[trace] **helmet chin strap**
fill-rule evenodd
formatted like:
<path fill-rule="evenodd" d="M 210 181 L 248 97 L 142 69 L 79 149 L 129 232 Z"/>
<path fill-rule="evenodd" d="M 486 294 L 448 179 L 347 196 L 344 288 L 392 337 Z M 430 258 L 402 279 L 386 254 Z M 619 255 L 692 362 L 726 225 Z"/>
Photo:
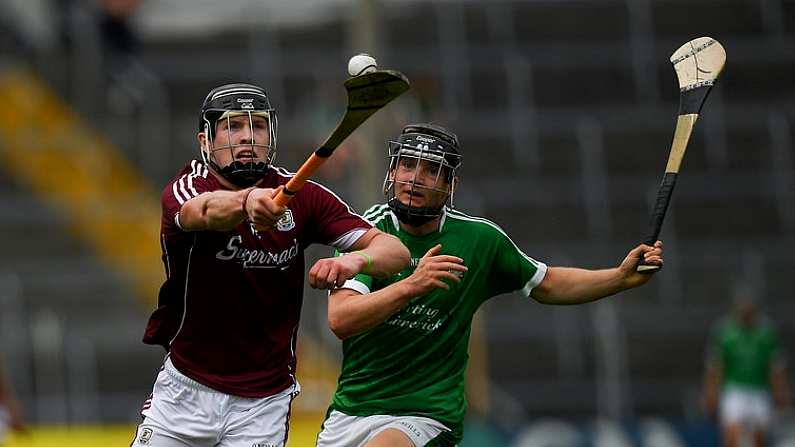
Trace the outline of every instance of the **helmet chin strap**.
<path fill-rule="evenodd" d="M 444 205 L 437 208 L 425 207 L 411 207 L 400 202 L 396 196 L 388 200 L 388 205 L 400 222 L 412 226 L 419 226 L 431 221 L 441 215 Z"/>
<path fill-rule="evenodd" d="M 246 188 L 252 186 L 264 178 L 268 170 L 268 163 L 264 162 L 253 163 L 249 162 L 244 163 L 236 160 L 222 168 L 215 162 L 214 157 L 208 148 L 209 143 L 205 140 L 201 145 L 203 159 L 217 172 L 223 177 L 234 185 L 242 188 Z M 205 126 L 205 135 L 209 134 L 209 128 Z"/>
<path fill-rule="evenodd" d="M 235 185 L 242 188 L 246 188 L 252 186 L 265 177 L 268 169 L 265 162 L 259 162 L 252 165 L 249 162 L 245 163 L 238 161 L 234 161 L 221 169 L 214 161 L 210 161 L 218 173 Z"/>

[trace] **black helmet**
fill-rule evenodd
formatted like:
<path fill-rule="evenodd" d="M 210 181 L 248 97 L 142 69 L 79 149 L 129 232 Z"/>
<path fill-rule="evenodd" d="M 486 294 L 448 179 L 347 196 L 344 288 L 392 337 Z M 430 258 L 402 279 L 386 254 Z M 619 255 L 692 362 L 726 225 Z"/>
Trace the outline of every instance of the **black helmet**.
<path fill-rule="evenodd" d="M 454 181 L 457 175 L 457 169 L 461 166 L 462 157 L 459 151 L 459 143 L 456 135 L 443 127 L 428 123 L 406 125 L 396 141 L 389 141 L 388 147 L 389 167 L 384 180 L 384 188 L 388 204 L 400 221 L 412 225 L 420 225 L 440 216 L 444 207 L 453 205 Z M 396 182 L 394 173 L 399 165 L 401 158 L 411 158 L 437 164 L 435 185 L 416 185 L 416 178 L 409 182 Z M 433 207 L 417 207 L 402 203 L 398 198 L 395 187 L 397 183 L 410 184 L 412 189 L 417 188 L 429 189 L 446 194 L 446 200 L 441 205 Z M 440 185 L 439 179 L 444 179 L 444 183 Z"/>
<path fill-rule="evenodd" d="M 265 89 L 255 85 L 242 83 L 235 83 L 219 86 L 210 91 L 202 104 L 199 121 L 199 131 L 205 133 L 208 143 L 200 149 L 204 162 L 210 165 L 222 176 L 237 186 L 244 187 L 251 186 L 264 177 L 275 154 L 277 131 L 277 120 L 275 110 L 271 107 Z M 214 144 L 217 122 L 221 119 L 229 119 L 237 116 L 247 116 L 252 136 L 251 143 L 225 146 L 217 147 Z M 269 142 L 261 143 L 253 140 L 254 116 L 264 117 L 268 123 Z M 231 153 L 235 147 L 244 146 L 265 151 L 262 157 L 247 161 L 234 160 Z M 224 166 L 219 166 L 214 155 L 218 150 L 229 150 L 231 162 Z"/>

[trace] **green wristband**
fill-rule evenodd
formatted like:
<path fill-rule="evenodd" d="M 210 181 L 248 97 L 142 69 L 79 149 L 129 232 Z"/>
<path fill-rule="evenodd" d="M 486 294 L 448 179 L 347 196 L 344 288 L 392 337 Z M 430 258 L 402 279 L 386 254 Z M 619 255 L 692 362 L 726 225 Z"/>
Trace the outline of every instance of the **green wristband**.
<path fill-rule="evenodd" d="M 367 262 L 366 266 L 362 269 L 361 273 L 366 274 L 368 274 L 372 265 L 373 261 L 372 257 L 370 255 L 363 251 L 358 250 L 350 253 L 354 254 L 359 255 L 363 257 L 367 260 Z"/>

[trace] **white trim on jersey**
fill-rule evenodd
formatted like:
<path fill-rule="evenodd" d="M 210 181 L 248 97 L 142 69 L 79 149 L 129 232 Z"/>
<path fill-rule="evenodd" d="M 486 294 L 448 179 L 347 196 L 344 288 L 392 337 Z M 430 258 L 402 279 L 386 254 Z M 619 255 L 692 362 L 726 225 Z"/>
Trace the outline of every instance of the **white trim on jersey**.
<path fill-rule="evenodd" d="M 198 193 L 194 187 L 193 183 L 193 179 L 196 175 L 191 175 L 187 177 L 187 186 L 190 191 L 194 197 L 195 196 L 199 194 Z M 196 160 L 192 160 L 191 164 L 193 173 L 196 173 L 197 169 L 197 162 Z"/>
<path fill-rule="evenodd" d="M 349 279 L 338 289 L 348 289 L 353 290 L 363 295 L 370 293 L 369 287 L 363 283 L 357 280 L 353 279 Z"/>
<path fill-rule="evenodd" d="M 391 218 L 393 225 L 395 229 L 400 230 L 401 228 L 399 220 L 395 214 L 390 209 L 387 215 Z"/>
<path fill-rule="evenodd" d="M 451 218 L 463 220 L 483 223 L 488 225 L 495 229 L 508 239 L 517 251 L 519 253 L 532 264 L 537 268 L 536 272 L 520 290 L 528 297 L 533 288 L 537 287 L 545 277 L 548 267 L 545 263 L 535 260 L 524 253 L 498 225 L 484 218 L 470 216 L 457 210 L 447 207 L 443 209 L 442 219 L 440 222 L 439 230 L 441 233 L 448 214 Z M 388 216 L 394 221 L 395 228 L 399 228 L 399 222 L 393 212 L 389 209 L 387 204 L 381 204 L 370 208 L 364 214 L 366 219 L 375 226 L 376 224 Z M 341 287 L 358 291 L 363 294 L 370 292 L 364 284 L 358 283 L 368 292 L 362 292 L 353 285 L 349 286 L 347 282 Z"/>
<path fill-rule="evenodd" d="M 193 184 L 193 179 L 197 177 L 207 178 L 208 172 L 207 167 L 197 160 L 191 160 L 191 172 L 184 174 L 172 184 L 172 191 L 179 204 L 182 205 L 189 200 L 199 195 Z"/>
<path fill-rule="evenodd" d="M 330 194 L 346 207 L 349 213 L 356 216 L 361 218 L 366 221 L 362 216 L 357 213 L 343 200 L 335 193 L 331 190 L 323 185 L 312 180 L 307 181 L 321 188 Z M 286 178 L 292 178 L 295 174 L 282 167 L 271 166 L 276 172 L 279 175 Z"/>
<path fill-rule="evenodd" d="M 161 247 L 165 256 L 166 272 L 167 278 L 170 278 L 171 274 L 170 259 L 167 246 L 165 240 L 165 234 L 161 234 Z M 178 221 L 177 220 L 177 225 L 179 225 Z M 178 213 L 177 216 L 178 218 Z"/>
<path fill-rule="evenodd" d="M 331 246 L 335 248 L 340 251 L 346 251 L 358 241 L 369 229 L 360 228 L 356 228 L 351 230 L 344 234 L 334 241 L 329 244 Z"/>
<path fill-rule="evenodd" d="M 372 224 L 374 224 L 373 218 L 377 217 L 381 217 L 385 212 L 389 210 L 386 204 L 376 205 L 372 206 L 368 209 L 362 214 L 363 218 Z"/>
<path fill-rule="evenodd" d="M 459 211 L 450 209 L 449 216 L 454 219 L 458 219 L 468 221 L 483 223 L 493 228 L 503 235 L 523 257 L 527 259 L 531 263 L 535 265 L 544 264 L 526 255 L 505 232 L 496 224 L 484 218 L 467 215 Z"/>
<path fill-rule="evenodd" d="M 530 297 L 531 290 L 539 285 L 543 280 L 546 274 L 548 268 L 546 264 L 542 263 L 538 263 L 536 272 L 525 285 L 525 286 L 521 289 L 525 296 Z"/>
<path fill-rule="evenodd" d="M 446 220 L 448 207 L 444 206 L 442 209 L 440 223 L 439 222 L 438 232 L 442 232 L 443 228 L 444 225 Z"/>
<path fill-rule="evenodd" d="M 450 209 L 448 214 L 450 218 L 482 223 L 490 226 L 502 234 L 525 259 L 536 267 L 536 272 L 521 290 L 529 296 L 530 291 L 542 281 L 547 271 L 547 265 L 530 257 L 522 251 L 508 235 L 496 224 L 484 218 L 470 216 L 456 210 Z"/>
<path fill-rule="evenodd" d="M 295 370 L 292 368 L 295 368 L 297 364 L 296 348 L 297 344 L 297 334 L 299 327 L 297 324 L 293 329 L 290 344 L 291 361 L 287 365 L 288 369 L 288 373 L 293 383 L 293 390 L 298 386 L 298 382 L 295 377 Z M 289 411 L 288 413 L 288 420 L 289 418 Z"/>
<path fill-rule="evenodd" d="M 184 204 L 186 200 L 181 197 L 178 191 L 178 185 L 180 180 L 175 180 L 172 184 L 172 192 L 174 196 L 177 200 L 180 206 Z"/>
<path fill-rule="evenodd" d="M 391 218 L 395 228 L 400 230 L 399 222 L 396 217 L 387 204 L 381 204 L 373 206 L 363 213 L 363 218 L 375 227 L 377 224 L 379 222 L 388 216 Z"/>
<path fill-rule="evenodd" d="M 183 294 L 183 310 L 180 325 L 178 329 L 172 338 L 169 342 L 169 346 L 174 342 L 181 330 L 184 324 L 185 319 L 187 312 L 187 298 L 188 284 L 190 276 L 190 269 L 193 249 L 196 243 L 196 232 L 194 235 L 193 240 L 188 254 L 186 266 L 184 289 Z"/>

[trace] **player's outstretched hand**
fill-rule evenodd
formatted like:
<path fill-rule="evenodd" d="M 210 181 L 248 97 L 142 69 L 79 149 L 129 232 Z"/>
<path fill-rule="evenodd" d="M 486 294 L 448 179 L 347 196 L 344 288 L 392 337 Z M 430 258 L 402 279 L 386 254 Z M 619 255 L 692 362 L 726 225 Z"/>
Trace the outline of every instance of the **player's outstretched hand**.
<path fill-rule="evenodd" d="M 663 243 L 658 240 L 653 247 L 643 244 L 640 245 L 631 250 L 618 268 L 628 288 L 636 287 L 646 283 L 651 277 L 654 272 L 659 271 L 659 269 L 644 273 L 638 273 L 636 270 L 638 264 L 642 258 L 646 263 L 663 266 Z"/>
<path fill-rule="evenodd" d="M 459 283 L 463 274 L 467 271 L 467 267 L 463 263 L 463 259 L 455 256 L 447 255 L 440 255 L 442 246 L 438 244 L 433 247 L 421 258 L 417 267 L 413 273 L 405 280 L 407 285 L 412 287 L 412 296 L 421 296 L 426 294 L 437 288 L 449 290 L 449 285 L 443 281 L 444 278 L 454 283 Z"/>
<path fill-rule="evenodd" d="M 331 289 L 342 286 L 347 280 L 352 278 L 363 270 L 367 263 L 367 258 L 355 254 L 349 253 L 342 256 L 321 259 L 317 261 L 309 271 L 309 283 L 311 287 L 319 289 Z"/>
<path fill-rule="evenodd" d="M 261 231 L 267 231 L 274 227 L 285 211 L 287 207 L 277 205 L 273 199 L 282 187 L 276 189 L 266 188 L 253 188 L 247 197 L 244 205 L 249 221 L 256 225 L 257 229 Z"/>

